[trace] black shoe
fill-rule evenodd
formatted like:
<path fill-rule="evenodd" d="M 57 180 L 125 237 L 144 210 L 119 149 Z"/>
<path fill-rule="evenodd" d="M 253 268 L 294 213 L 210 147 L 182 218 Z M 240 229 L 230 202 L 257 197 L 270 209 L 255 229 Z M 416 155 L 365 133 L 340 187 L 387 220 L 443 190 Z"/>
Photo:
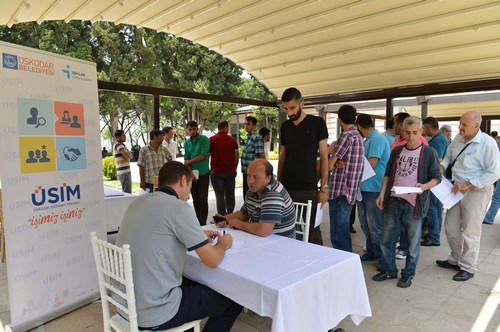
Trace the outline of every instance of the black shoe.
<path fill-rule="evenodd" d="M 482 224 L 486 224 L 491 225 L 494 223 L 492 221 L 491 223 L 489 222 L 483 221 Z"/>
<path fill-rule="evenodd" d="M 363 261 L 371 261 L 376 259 L 378 258 L 374 256 L 369 254 L 365 254 L 361 256 L 360 255 L 360 260 Z"/>
<path fill-rule="evenodd" d="M 456 274 L 454 275 L 452 279 L 456 281 L 466 281 L 474 277 L 474 274 L 466 271 L 465 270 L 461 270 Z"/>
<path fill-rule="evenodd" d="M 350 233 L 351 233 L 355 234 L 356 232 L 356 231 L 352 225 L 350 227 Z"/>
<path fill-rule="evenodd" d="M 428 239 L 421 241 L 420 245 L 423 246 L 440 246 L 440 243 L 436 243 Z"/>
<path fill-rule="evenodd" d="M 395 275 L 393 275 L 387 272 L 383 271 L 381 271 L 381 272 L 377 274 L 372 277 L 372 280 L 377 281 L 383 281 L 389 279 L 393 279 L 397 278 L 397 274 Z"/>
<path fill-rule="evenodd" d="M 398 283 L 397 284 L 398 287 L 403 288 L 407 288 L 411 286 L 412 282 L 412 277 L 408 276 L 402 276 Z"/>
<path fill-rule="evenodd" d="M 436 260 L 436 264 L 440 267 L 445 268 L 457 270 L 459 271 L 460 269 L 461 268 L 457 265 L 455 265 L 450 263 L 446 260 Z"/>

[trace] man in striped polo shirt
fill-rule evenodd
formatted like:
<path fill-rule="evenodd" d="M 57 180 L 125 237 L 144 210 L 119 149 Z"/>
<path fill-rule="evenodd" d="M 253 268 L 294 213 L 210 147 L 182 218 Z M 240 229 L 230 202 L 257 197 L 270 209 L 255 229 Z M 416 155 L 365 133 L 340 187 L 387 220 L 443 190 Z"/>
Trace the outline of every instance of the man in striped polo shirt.
<path fill-rule="evenodd" d="M 130 162 L 129 162 L 132 158 L 132 154 L 127 148 L 124 143 L 126 140 L 126 136 L 123 130 L 119 129 L 120 130 L 116 130 L 114 136 L 116 140 L 115 144 L 113 146 L 113 155 L 115 159 L 117 175 L 122 187 L 122 191 L 128 193 L 132 193 L 132 183 L 130 169 Z"/>
<path fill-rule="evenodd" d="M 273 167 L 267 160 L 259 158 L 251 162 L 248 168 L 247 175 L 249 190 L 244 203 L 239 211 L 224 216 L 228 222 L 219 222 L 216 226 L 223 227 L 228 226 L 232 228 L 240 229 L 253 234 L 265 237 L 273 233 L 291 238 L 295 238 L 295 212 L 293 202 L 287 191 L 281 183 L 274 179 L 273 174 Z"/>

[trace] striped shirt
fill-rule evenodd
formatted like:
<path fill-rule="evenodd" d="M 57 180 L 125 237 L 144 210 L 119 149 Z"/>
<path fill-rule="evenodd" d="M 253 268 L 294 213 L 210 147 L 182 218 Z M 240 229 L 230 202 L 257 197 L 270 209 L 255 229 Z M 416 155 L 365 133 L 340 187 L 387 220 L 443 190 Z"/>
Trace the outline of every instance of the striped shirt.
<path fill-rule="evenodd" d="M 275 234 L 292 238 L 295 238 L 295 210 L 293 202 L 287 191 L 281 183 L 273 178 L 260 195 L 256 193 L 249 191 L 244 204 L 240 210 L 243 214 L 249 216 L 249 222 L 269 222 L 275 224 L 273 232 Z"/>
<path fill-rule="evenodd" d="M 153 184 L 154 182 L 154 176 L 158 175 L 161 168 L 166 162 L 172 160 L 171 155 L 165 147 L 161 145 L 158 147 L 158 151 L 155 151 L 149 144 L 143 147 L 142 147 L 139 153 L 139 157 L 137 163 L 138 166 L 142 166 L 144 168 L 145 182 Z"/>
<path fill-rule="evenodd" d="M 125 174 L 130 173 L 130 161 L 125 158 L 124 157 L 121 151 L 124 149 L 127 149 L 125 145 L 122 142 L 118 141 L 114 144 L 113 149 L 113 154 L 115 159 L 117 175 L 121 175 Z"/>
<path fill-rule="evenodd" d="M 332 172 L 329 183 L 329 199 L 331 200 L 341 196 L 345 196 L 348 203 L 353 205 L 359 192 L 360 188 L 363 171 L 364 143 L 363 139 L 354 126 L 342 132 L 334 148 L 333 155 L 343 162 L 344 168 L 335 168 Z"/>
<path fill-rule="evenodd" d="M 259 154 L 265 155 L 264 148 L 264 143 L 261 135 L 256 131 L 252 131 L 254 132 L 249 133 L 248 139 L 241 157 L 241 170 L 243 174 L 247 174 L 247 169 L 249 165 L 254 159 L 259 158 Z"/>

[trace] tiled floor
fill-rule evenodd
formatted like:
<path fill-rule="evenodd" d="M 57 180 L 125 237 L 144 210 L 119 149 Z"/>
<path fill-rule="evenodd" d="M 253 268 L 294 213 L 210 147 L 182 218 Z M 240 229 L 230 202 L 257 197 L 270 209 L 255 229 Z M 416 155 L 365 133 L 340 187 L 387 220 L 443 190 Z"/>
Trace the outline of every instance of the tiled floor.
<path fill-rule="evenodd" d="M 478 270 L 474 278 L 466 282 L 456 282 L 451 279 L 454 272 L 437 267 L 435 259 L 446 259 L 449 249 L 443 234 L 441 247 L 422 247 L 420 259 L 413 285 L 406 289 L 396 288 L 396 279 L 379 282 L 370 280 L 376 272 L 374 261 L 363 263 L 364 271 L 373 317 L 365 319 L 358 327 L 348 318 L 344 319 L 339 326 L 348 331 L 437 331 L 441 332 L 470 331 L 500 331 L 500 215 L 494 225 L 483 225 L 483 232 Z M 102 317 L 100 303 L 94 303 L 45 324 L 40 330 L 50 332 L 75 331 L 102 331 Z M 249 312 L 241 314 L 231 331 L 237 332 L 271 332 L 271 319 Z M 5 265 L 3 263 L 0 274 L 0 331 L 10 320 Z M 356 226 L 357 233 L 352 235 L 355 252 L 362 252 L 364 237 L 357 223 Z M 329 216 L 325 212 L 322 228 L 325 245 L 330 245 L 328 224 Z M 211 195 L 210 204 L 211 212 L 215 211 L 215 201 Z M 398 260 L 398 266 L 402 268 L 403 262 Z M 241 196 L 236 203 L 241 205 Z M 307 332 L 325 332 L 323 331 L 303 331 Z"/>

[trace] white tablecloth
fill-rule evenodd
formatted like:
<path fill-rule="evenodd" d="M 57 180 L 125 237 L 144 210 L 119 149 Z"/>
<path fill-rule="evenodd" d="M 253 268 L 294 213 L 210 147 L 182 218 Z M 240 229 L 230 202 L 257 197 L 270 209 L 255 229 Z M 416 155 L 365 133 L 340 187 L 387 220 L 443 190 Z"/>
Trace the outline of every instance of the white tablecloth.
<path fill-rule="evenodd" d="M 360 260 L 358 255 L 275 235 L 263 238 L 237 230 L 227 230 L 234 238 L 233 248 L 228 251 L 222 263 L 216 268 L 209 268 L 202 263 L 195 252 L 189 252 L 184 271 L 186 277 L 208 286 L 260 315 L 272 317 L 272 332 L 325 332 L 338 324 L 341 320 L 350 315 L 354 323 L 358 325 L 364 318 L 372 315 Z M 217 229 L 212 224 L 205 229 Z"/>
<path fill-rule="evenodd" d="M 104 187 L 104 196 L 105 200 L 104 204 L 105 216 L 106 227 L 108 233 L 111 232 L 117 231 L 122 221 L 124 215 L 128 207 L 133 200 L 138 197 L 138 196 L 113 189 L 108 187 Z"/>

